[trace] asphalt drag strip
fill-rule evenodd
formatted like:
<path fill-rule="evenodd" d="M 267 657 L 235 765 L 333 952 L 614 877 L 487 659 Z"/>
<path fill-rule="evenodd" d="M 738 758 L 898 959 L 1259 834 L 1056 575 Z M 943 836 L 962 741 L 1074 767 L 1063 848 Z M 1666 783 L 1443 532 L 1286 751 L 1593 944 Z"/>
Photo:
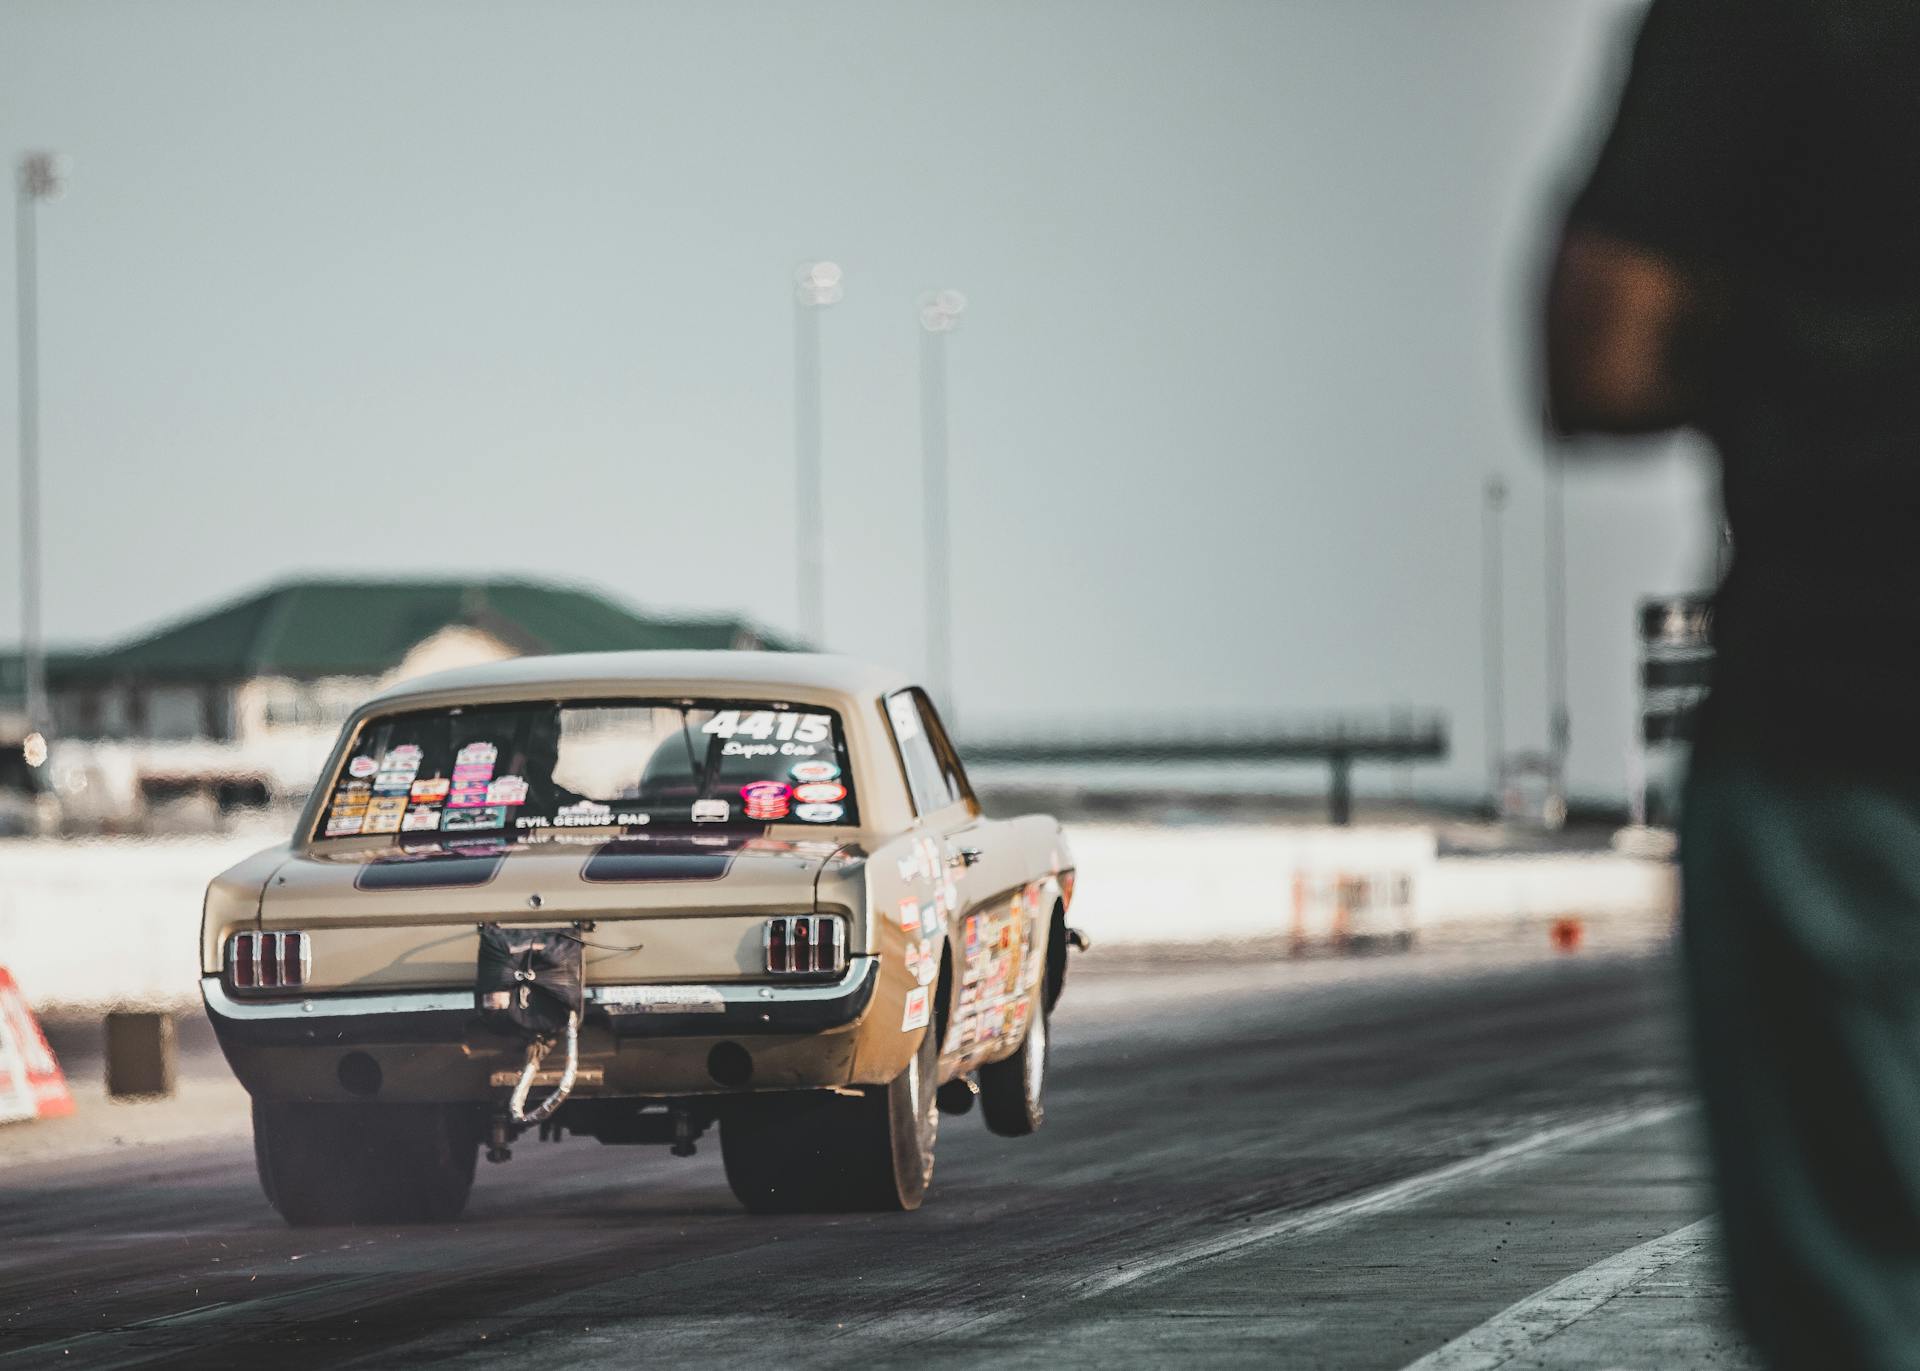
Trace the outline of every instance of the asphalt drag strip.
<path fill-rule="evenodd" d="M 607 1368 L 667 1357 L 712 1366 L 1159 1365 L 1172 1356 L 1211 1365 L 1403 1366 L 1596 1261 L 1699 1219 L 1706 1211 L 1687 1125 L 1669 960 L 1658 945 L 1600 955 L 1432 953 L 1310 964 L 1130 970 L 1077 981 L 1056 1018 L 1047 1125 L 1033 1139 L 994 1139 L 974 1116 L 944 1119 L 933 1195 L 915 1215 L 749 1218 L 732 1203 L 710 1138 L 690 1162 L 654 1149 L 524 1143 L 508 1166 L 485 1169 L 466 1217 L 445 1227 L 291 1231 L 259 1198 L 246 1142 L 229 1134 L 115 1155 L 37 1161 L 0 1172 L 0 1366 L 493 1366 L 539 1359 Z M 1527 1248 L 1483 1265 L 1457 1259 L 1505 1197 L 1522 1196 Z M 1646 1174 L 1613 1174 L 1644 1149 Z"/>

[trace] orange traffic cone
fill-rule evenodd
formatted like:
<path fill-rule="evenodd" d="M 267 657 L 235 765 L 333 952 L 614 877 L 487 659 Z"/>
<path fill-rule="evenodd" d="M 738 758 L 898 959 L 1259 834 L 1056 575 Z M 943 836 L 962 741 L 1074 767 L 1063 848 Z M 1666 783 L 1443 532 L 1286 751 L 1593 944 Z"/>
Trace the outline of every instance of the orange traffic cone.
<path fill-rule="evenodd" d="M 59 1065 L 25 997 L 4 967 L 0 967 L 0 1120 L 68 1115 L 74 1112 L 74 1101 Z"/>

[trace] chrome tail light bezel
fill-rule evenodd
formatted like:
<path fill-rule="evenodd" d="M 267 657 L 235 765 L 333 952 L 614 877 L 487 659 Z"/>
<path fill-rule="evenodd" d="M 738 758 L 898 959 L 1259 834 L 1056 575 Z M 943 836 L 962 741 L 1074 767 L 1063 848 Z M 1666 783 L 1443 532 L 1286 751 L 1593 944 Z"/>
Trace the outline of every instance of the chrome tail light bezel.
<path fill-rule="evenodd" d="M 225 962 L 225 978 L 228 988 L 237 994 L 265 996 L 302 993 L 311 982 L 312 962 L 312 937 L 304 932 L 247 930 L 232 934 L 228 941 Z"/>
<path fill-rule="evenodd" d="M 767 974 L 783 978 L 819 977 L 843 974 L 848 963 L 846 921 L 837 915 L 784 915 L 768 918 L 763 930 L 763 965 Z"/>

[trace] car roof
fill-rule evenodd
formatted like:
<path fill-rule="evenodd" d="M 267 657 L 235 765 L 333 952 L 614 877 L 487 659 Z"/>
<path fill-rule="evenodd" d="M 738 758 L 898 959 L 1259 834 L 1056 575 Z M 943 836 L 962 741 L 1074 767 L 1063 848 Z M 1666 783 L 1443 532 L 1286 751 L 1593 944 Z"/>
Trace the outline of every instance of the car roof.
<path fill-rule="evenodd" d="M 836 692 L 859 697 L 876 697 L 912 685 L 910 679 L 896 671 L 851 657 L 829 654 L 736 650 L 704 651 L 617 651 L 528 656 L 441 671 L 410 679 L 387 688 L 367 703 L 371 706 L 452 692 L 534 692 L 552 689 L 560 695 L 581 695 L 604 689 L 644 691 L 667 683 L 679 688 L 743 686 L 776 694 L 786 689 Z"/>

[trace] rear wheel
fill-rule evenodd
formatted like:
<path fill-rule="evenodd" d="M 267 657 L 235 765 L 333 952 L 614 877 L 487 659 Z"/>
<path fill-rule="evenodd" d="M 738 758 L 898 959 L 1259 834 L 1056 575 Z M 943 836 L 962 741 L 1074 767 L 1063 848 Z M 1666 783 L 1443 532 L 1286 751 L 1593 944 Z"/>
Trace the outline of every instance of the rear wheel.
<path fill-rule="evenodd" d="M 752 1213 L 772 1213 L 913 1210 L 921 1204 L 931 1180 L 938 1126 L 934 1083 L 938 1042 L 930 1027 L 906 1070 L 891 1083 L 854 1097 L 825 1092 L 739 1097 L 721 1121 L 721 1149 L 728 1181 L 736 1197 Z"/>
<path fill-rule="evenodd" d="M 478 1113 L 462 1106 L 283 1103 L 253 1103 L 256 1166 L 265 1195 L 290 1226 L 448 1221 L 460 1215 L 474 1180 L 480 1134 Z"/>
<path fill-rule="evenodd" d="M 1024 1136 L 1037 1131 L 1044 1119 L 1043 1093 L 1049 1040 L 1047 995 L 1037 990 L 1030 998 L 1029 1024 L 1021 1047 L 1006 1059 L 981 1066 L 977 1072 L 984 1121 L 991 1132 L 1003 1136 Z"/>

